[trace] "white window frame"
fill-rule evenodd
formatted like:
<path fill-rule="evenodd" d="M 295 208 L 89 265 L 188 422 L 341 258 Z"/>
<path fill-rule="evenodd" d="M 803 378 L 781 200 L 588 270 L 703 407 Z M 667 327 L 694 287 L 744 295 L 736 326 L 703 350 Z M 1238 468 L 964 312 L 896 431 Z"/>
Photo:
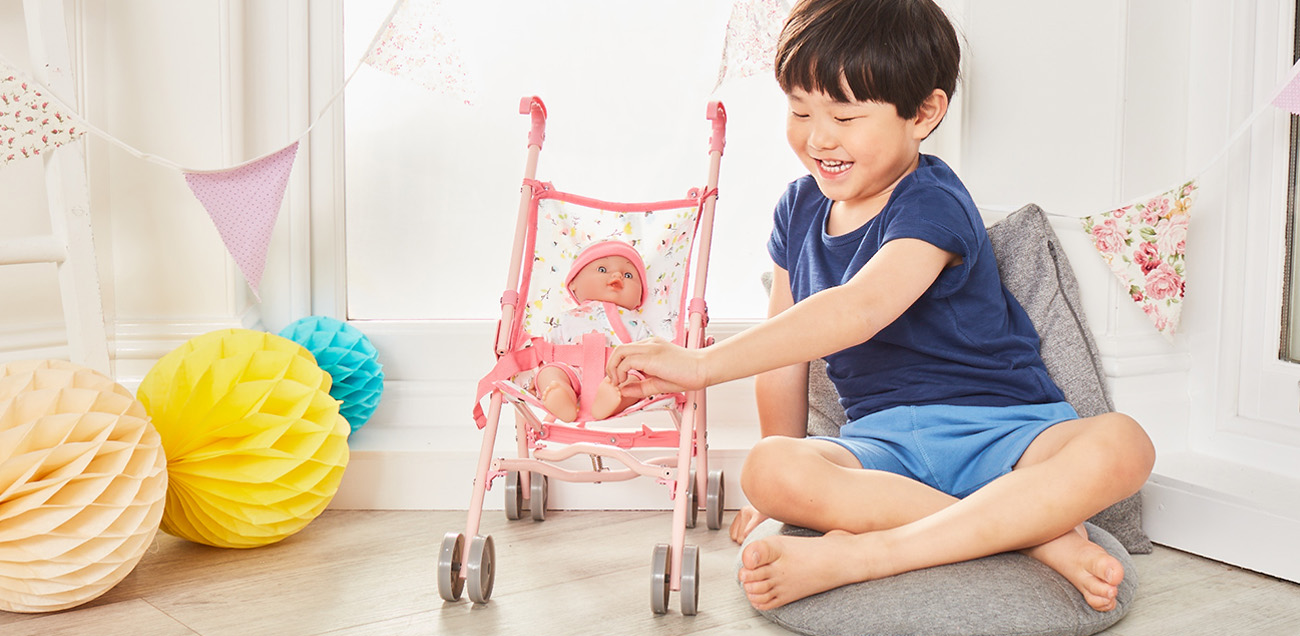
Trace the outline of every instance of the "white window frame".
<path fill-rule="evenodd" d="M 1255 120 L 1244 139 L 1232 146 L 1222 164 L 1211 171 L 1226 175 L 1221 200 L 1202 201 L 1204 208 L 1218 206 L 1224 211 L 1220 227 L 1199 227 L 1193 231 L 1220 232 L 1223 252 L 1201 262 L 1203 270 L 1219 268 L 1218 287 L 1216 296 L 1222 311 L 1216 318 L 1214 345 L 1194 344 L 1194 356 L 1203 356 L 1199 366 L 1207 367 L 1213 377 L 1203 397 L 1193 401 L 1212 401 L 1212 409 L 1194 409 L 1190 445 L 1199 452 L 1231 458 L 1251 457 L 1257 467 L 1299 477 L 1293 449 L 1300 445 L 1300 365 L 1279 360 L 1282 320 L 1286 178 L 1289 148 L 1289 114 L 1270 107 Z M 1233 46 L 1226 70 L 1231 88 L 1226 117 L 1235 127 L 1268 101 L 1291 67 L 1295 2 L 1291 0 L 1240 0 L 1229 7 L 1235 24 L 1229 38 L 1243 45 Z"/>

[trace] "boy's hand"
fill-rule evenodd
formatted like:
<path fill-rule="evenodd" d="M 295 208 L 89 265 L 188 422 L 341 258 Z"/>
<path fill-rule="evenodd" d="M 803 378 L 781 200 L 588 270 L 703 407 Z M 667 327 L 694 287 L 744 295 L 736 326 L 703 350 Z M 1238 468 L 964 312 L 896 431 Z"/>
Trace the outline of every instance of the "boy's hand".
<path fill-rule="evenodd" d="M 747 536 L 761 523 L 769 518 L 758 511 L 753 507 L 748 505 L 743 507 L 738 511 L 731 524 L 730 529 L 730 536 L 733 541 L 737 543 L 742 543 Z"/>
<path fill-rule="evenodd" d="M 606 374 L 625 397 L 638 399 L 667 392 L 678 392 L 702 388 L 706 386 L 701 350 L 689 350 L 660 338 L 654 338 L 617 346 L 608 359 Z M 641 380 L 629 374 L 631 370 L 646 376 Z"/>

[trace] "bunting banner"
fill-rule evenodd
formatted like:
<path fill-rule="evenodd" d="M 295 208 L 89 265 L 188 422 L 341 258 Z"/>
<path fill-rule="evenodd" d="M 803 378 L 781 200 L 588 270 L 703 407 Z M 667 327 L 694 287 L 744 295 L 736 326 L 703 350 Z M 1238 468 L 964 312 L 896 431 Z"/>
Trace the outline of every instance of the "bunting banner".
<path fill-rule="evenodd" d="M 1196 183 L 1190 182 L 1146 200 L 1107 212 L 1084 217 L 1082 221 L 1084 231 L 1091 236 L 1093 245 L 1134 301 L 1150 319 L 1160 333 L 1171 341 L 1178 327 L 1185 290 L 1186 237 Z"/>
<path fill-rule="evenodd" d="M 727 79 L 737 79 L 773 72 L 778 38 L 790 9 L 784 0 L 735 0 L 726 28 L 721 62 L 717 80 L 714 89 L 715 93 Z"/>
<path fill-rule="evenodd" d="M 278 152 L 231 169 L 205 172 L 184 172 L 184 178 L 195 196 L 208 212 L 227 248 L 256 297 L 260 300 L 259 288 L 273 229 L 275 225 L 299 145 L 296 141 Z"/>
<path fill-rule="evenodd" d="M 477 94 L 463 60 L 460 47 L 452 34 L 456 31 L 454 22 L 445 10 L 442 0 L 402 0 L 377 42 L 373 44 L 363 61 L 377 69 L 415 82 L 435 92 L 445 94 L 469 105 Z"/>
<path fill-rule="evenodd" d="M 74 141 L 83 134 L 69 115 L 61 110 L 39 85 L 27 79 L 17 70 L 0 59 L 0 168 L 12 161 L 39 156 L 51 149 Z"/>
<path fill-rule="evenodd" d="M 384 23 L 379 26 L 364 55 L 306 129 L 283 149 L 233 168 L 211 171 L 192 170 L 136 149 L 90 124 L 0 56 L 0 167 L 19 159 L 39 156 L 90 131 L 141 159 L 178 170 L 208 213 L 257 299 L 270 239 L 287 186 L 299 143 L 334 105 L 362 65 L 368 65 L 470 103 L 476 91 L 455 38 L 456 24 L 441 0 L 395 0 Z M 1208 165 L 1178 188 L 1114 209 L 1080 219 L 1097 251 L 1161 334 L 1171 339 L 1178 327 L 1185 287 L 1186 236 L 1197 179 L 1215 165 L 1270 105 L 1300 115 L 1300 65 L 1298 61 L 1272 98 L 1244 120 Z M 725 81 L 772 72 L 777 41 L 789 8 L 785 0 L 734 0 L 728 20 L 715 92 Z"/>

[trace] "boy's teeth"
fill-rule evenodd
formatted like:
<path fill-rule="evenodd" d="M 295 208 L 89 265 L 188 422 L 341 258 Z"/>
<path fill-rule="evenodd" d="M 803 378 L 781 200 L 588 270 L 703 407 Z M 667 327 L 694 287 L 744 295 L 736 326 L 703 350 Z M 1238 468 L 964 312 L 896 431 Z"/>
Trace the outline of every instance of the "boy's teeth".
<path fill-rule="evenodd" d="M 824 160 L 822 160 L 818 163 L 828 172 L 840 172 L 847 169 L 850 164 L 848 162 Z"/>

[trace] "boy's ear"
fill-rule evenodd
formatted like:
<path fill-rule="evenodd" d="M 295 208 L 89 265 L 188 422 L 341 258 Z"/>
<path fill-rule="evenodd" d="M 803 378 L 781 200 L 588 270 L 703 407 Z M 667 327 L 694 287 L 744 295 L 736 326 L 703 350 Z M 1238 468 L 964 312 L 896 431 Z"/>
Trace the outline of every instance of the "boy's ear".
<path fill-rule="evenodd" d="M 949 104 L 948 95 L 941 89 L 936 88 L 922 102 L 913 121 L 922 139 L 929 136 L 940 123 L 946 114 Z"/>

